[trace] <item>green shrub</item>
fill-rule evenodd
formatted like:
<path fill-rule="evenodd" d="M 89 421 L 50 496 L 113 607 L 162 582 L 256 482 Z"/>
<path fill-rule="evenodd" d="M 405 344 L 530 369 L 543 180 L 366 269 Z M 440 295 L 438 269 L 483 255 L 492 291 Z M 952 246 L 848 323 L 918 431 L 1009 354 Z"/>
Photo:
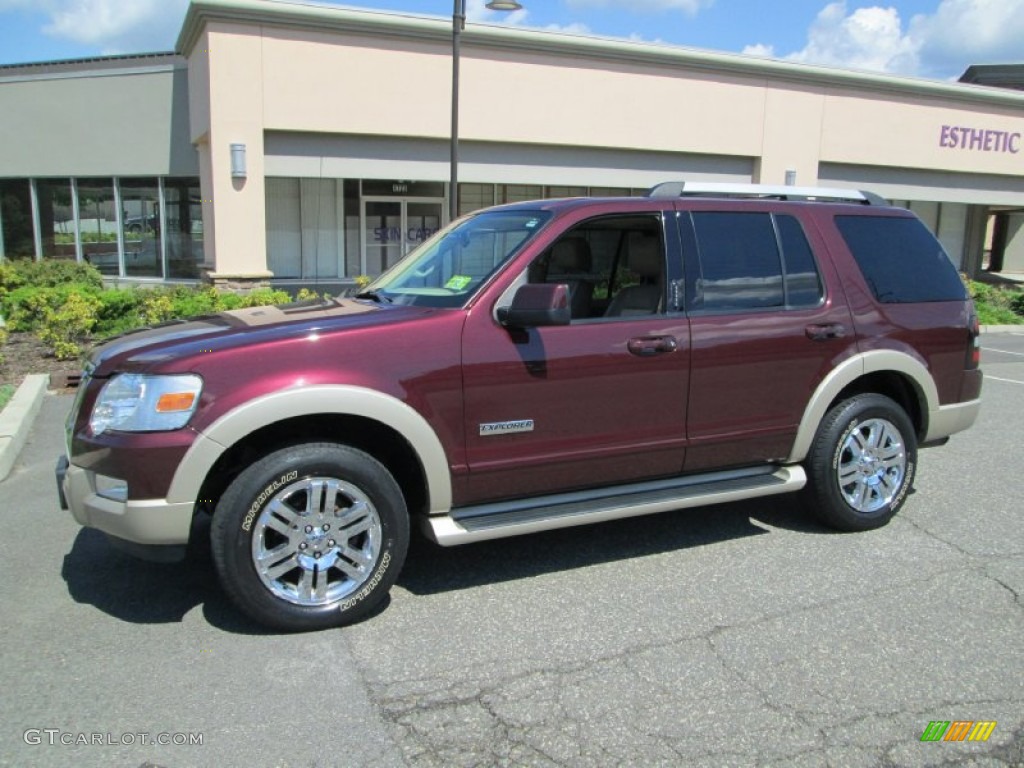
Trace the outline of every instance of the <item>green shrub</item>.
<path fill-rule="evenodd" d="M 140 311 L 140 317 L 145 325 L 155 325 L 166 322 L 175 317 L 175 307 L 171 295 L 166 292 L 157 290 L 147 291 L 141 302 Z"/>
<path fill-rule="evenodd" d="M 193 317 L 210 314 L 220 311 L 220 292 L 214 287 L 204 287 L 178 286 L 171 290 L 170 296 L 173 306 L 174 316 L 180 318 Z"/>
<path fill-rule="evenodd" d="M 0 365 L 6 360 L 5 355 L 4 348 L 8 340 L 8 332 L 6 327 L 0 326 Z"/>
<path fill-rule="evenodd" d="M 286 292 L 267 288 L 260 288 L 241 296 L 241 307 L 250 307 L 285 304 L 291 302 L 291 298 Z"/>
<path fill-rule="evenodd" d="M 1024 319 L 1024 292 L 1014 292 L 1009 299 L 1009 308 L 1016 314 Z"/>
<path fill-rule="evenodd" d="M 98 338 L 105 338 L 127 332 L 138 328 L 144 325 L 140 312 L 143 297 L 141 291 L 137 289 L 108 289 L 96 295 L 100 302 L 97 312 L 97 321 L 93 331 L 94 336 Z"/>
<path fill-rule="evenodd" d="M 49 345 L 58 359 L 71 359 L 82 355 L 81 343 L 85 341 L 96 324 L 100 301 L 95 295 L 85 292 L 70 294 L 65 302 L 57 309 L 46 308 L 43 320 L 37 334 L 41 341 Z"/>
<path fill-rule="evenodd" d="M 79 284 L 66 284 L 64 285 L 39 287 L 34 285 L 24 285 L 12 291 L 3 298 L 2 312 L 7 320 L 9 329 L 13 331 L 31 332 L 36 330 L 45 320 L 47 310 L 57 310 L 73 296 L 88 296 L 95 298 L 98 292 L 90 286 Z"/>
<path fill-rule="evenodd" d="M 989 304 L 977 304 L 976 306 L 979 322 L 983 325 L 1011 325 L 1024 323 L 1024 318 L 1016 314 L 1007 307 L 1000 306 Z"/>
<path fill-rule="evenodd" d="M 1007 287 L 971 281 L 970 286 L 970 292 L 976 307 L 980 323 L 984 325 L 1020 324 L 1024 322 L 1024 293 Z"/>
<path fill-rule="evenodd" d="M 9 262 L 5 265 L 9 269 L 4 269 L 0 274 L 0 286 L 11 289 L 27 285 L 38 287 L 51 287 L 74 283 L 86 285 L 96 290 L 101 290 L 103 286 L 101 273 L 91 265 L 70 260 L 44 259 L 40 261 L 26 260 L 22 259 Z"/>

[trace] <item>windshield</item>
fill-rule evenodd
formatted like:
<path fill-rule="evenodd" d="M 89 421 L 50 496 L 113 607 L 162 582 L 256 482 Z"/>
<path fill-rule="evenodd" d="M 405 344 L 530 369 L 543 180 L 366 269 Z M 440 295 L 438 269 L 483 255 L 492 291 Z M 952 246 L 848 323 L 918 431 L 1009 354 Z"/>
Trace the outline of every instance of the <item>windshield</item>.
<path fill-rule="evenodd" d="M 483 212 L 457 221 L 440 231 L 369 285 L 359 296 L 391 303 L 436 307 L 461 307 L 486 279 L 511 258 L 540 231 L 551 216 L 549 212 L 516 210 Z"/>

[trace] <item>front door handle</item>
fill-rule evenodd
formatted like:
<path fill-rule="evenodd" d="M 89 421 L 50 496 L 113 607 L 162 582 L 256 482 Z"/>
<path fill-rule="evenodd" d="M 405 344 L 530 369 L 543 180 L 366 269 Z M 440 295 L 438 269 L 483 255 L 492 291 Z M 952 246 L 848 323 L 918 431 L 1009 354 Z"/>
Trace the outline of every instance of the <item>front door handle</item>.
<path fill-rule="evenodd" d="M 828 323 L 826 324 L 814 324 L 806 326 L 805 331 L 808 338 L 815 341 L 821 341 L 844 337 L 848 331 L 842 323 Z"/>
<path fill-rule="evenodd" d="M 671 336 L 649 336 L 645 337 L 636 337 L 629 340 L 627 346 L 629 352 L 637 356 L 643 357 L 647 357 L 675 351 L 678 347 L 676 339 Z"/>

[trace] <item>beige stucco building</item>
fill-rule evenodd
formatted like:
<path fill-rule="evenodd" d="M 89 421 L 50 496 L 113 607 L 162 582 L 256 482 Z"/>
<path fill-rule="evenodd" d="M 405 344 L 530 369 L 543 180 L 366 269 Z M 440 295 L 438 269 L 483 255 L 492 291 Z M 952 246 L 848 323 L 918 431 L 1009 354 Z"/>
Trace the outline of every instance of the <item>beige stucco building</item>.
<path fill-rule="evenodd" d="M 260 0 L 200 0 L 191 4 L 173 54 L 0 69 L 0 190 L 26 183 L 34 220 L 33 255 L 60 255 L 52 234 L 68 214 L 73 244 L 62 255 L 92 259 L 95 243 L 83 242 L 83 230 L 103 235 L 102 215 L 112 216 L 107 272 L 144 279 L 209 277 L 217 281 L 336 282 L 378 272 L 447 221 L 452 53 L 451 20 Z M 866 188 L 916 210 L 966 271 L 981 266 L 993 213 L 1010 223 L 1002 267 L 1024 272 L 1024 93 L 1013 90 L 854 72 L 745 56 L 471 23 L 461 36 L 459 212 L 507 201 L 580 194 L 637 194 L 660 181 L 684 179 Z M 89 217 L 79 191 L 109 186 L 111 204 Z M 65 103 L 87 101 L 94 106 L 68 114 Z M 133 92 L 140 110 L 125 113 Z M 70 194 L 46 197 L 65 183 Z M 98 123 L 80 124 L 90 110 Z"/>

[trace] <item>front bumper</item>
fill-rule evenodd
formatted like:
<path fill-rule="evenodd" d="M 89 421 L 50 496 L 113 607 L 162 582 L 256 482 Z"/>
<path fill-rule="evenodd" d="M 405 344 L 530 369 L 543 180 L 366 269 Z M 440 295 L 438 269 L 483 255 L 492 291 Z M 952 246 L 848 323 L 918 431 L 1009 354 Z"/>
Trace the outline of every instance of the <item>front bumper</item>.
<path fill-rule="evenodd" d="M 188 543 L 194 508 L 193 502 L 170 503 L 164 499 L 152 499 L 120 501 L 102 496 L 97 492 L 95 473 L 69 463 L 65 455 L 58 463 L 56 471 L 58 488 L 62 509 L 70 509 L 73 518 L 81 525 L 97 529 L 128 544 L 162 547 L 179 547 Z"/>

